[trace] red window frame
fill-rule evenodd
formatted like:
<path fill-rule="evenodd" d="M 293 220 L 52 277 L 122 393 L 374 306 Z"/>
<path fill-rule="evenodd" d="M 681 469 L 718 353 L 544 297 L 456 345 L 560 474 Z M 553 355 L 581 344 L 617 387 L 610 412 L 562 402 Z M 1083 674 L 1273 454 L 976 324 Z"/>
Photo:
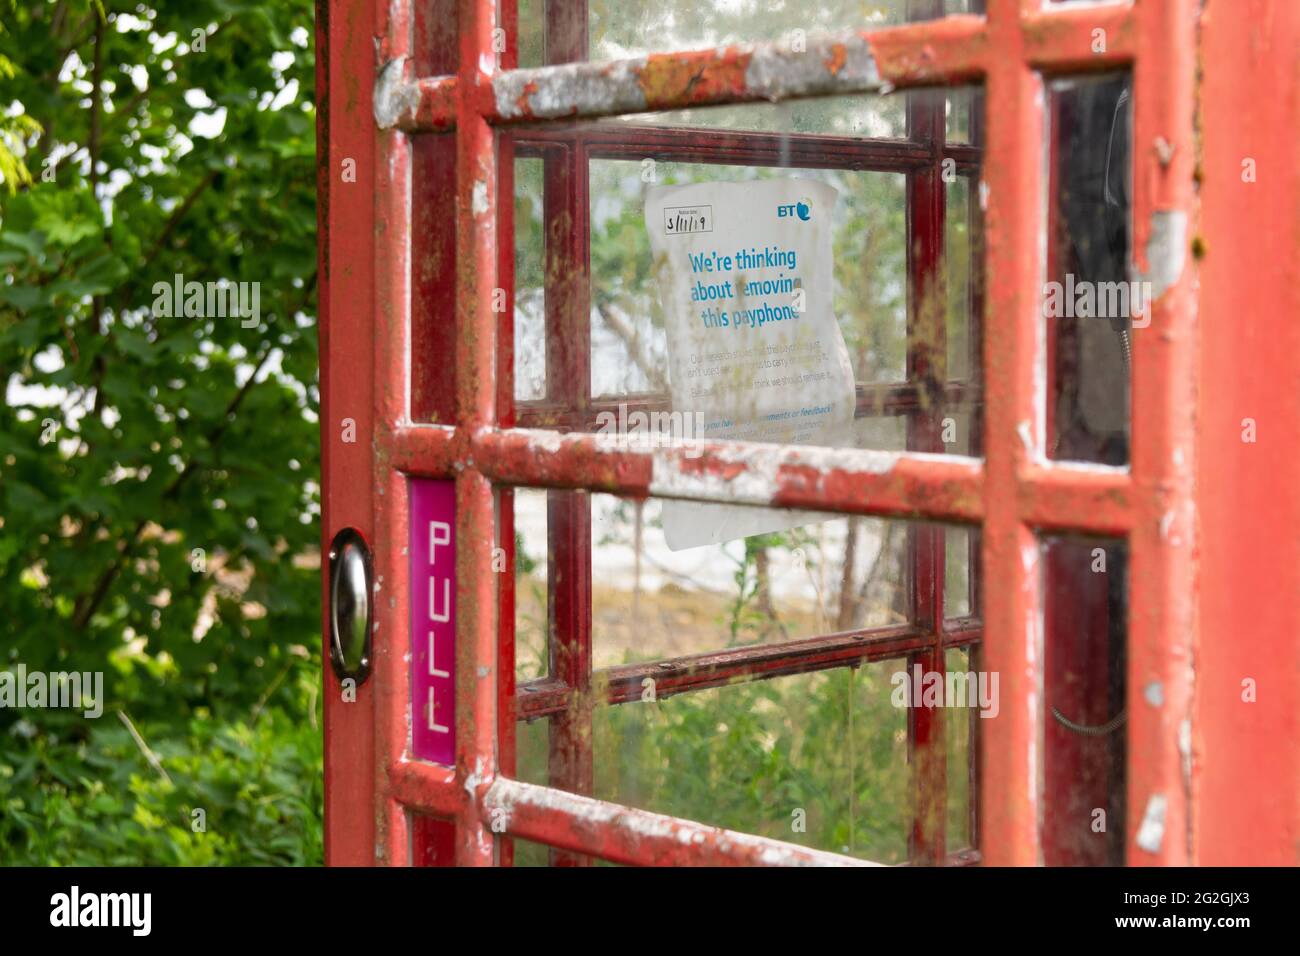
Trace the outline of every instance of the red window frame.
<path fill-rule="evenodd" d="M 1035 0 L 989 0 L 987 16 L 968 15 L 844 36 L 822 73 L 796 91 L 805 96 L 936 85 L 982 84 L 989 104 L 980 194 L 984 211 L 983 462 L 900 453 L 883 474 L 850 449 L 820 455 L 815 466 L 793 448 L 768 456 L 772 479 L 728 498 L 698 476 L 731 474 L 745 449 L 710 446 L 697 462 L 666 452 L 611 451 L 578 434 L 558 438 L 515 426 L 508 413 L 508 361 L 496 354 L 499 322 L 489 296 L 507 265 L 499 218 L 511 171 L 496 152 L 495 130 L 518 122 L 754 100 L 775 92 L 750 86 L 735 66 L 749 55 L 778 56 L 770 47 L 645 57 L 615 76 L 583 66 L 523 71 L 494 63 L 494 12 L 483 0 L 458 0 L 456 63 L 434 63 L 429 37 L 447 25 L 413 19 L 409 3 L 330 3 L 322 24 L 321 89 L 332 91 L 322 128 L 323 248 L 322 336 L 327 536 L 348 525 L 364 530 L 389 601 L 377 604 L 376 671 L 354 704 L 340 703 L 338 681 L 326 675 L 327 843 L 330 862 L 412 862 L 411 814 L 443 819 L 452 838 L 431 856 L 474 866 L 500 862 L 503 837 L 492 830 L 493 811 L 508 811 L 506 834 L 623 862 L 847 862 L 842 858 L 611 805 L 510 779 L 513 663 L 501 635 L 491 553 L 509 519 L 496 517 L 497 489 L 521 485 L 645 496 L 658 491 L 655 469 L 673 470 L 673 496 L 981 525 L 983 667 L 1001 673 L 1004 709 L 981 733 L 980 852 L 990 864 L 1036 863 L 1041 857 L 1038 742 L 1043 724 L 1039 537 L 1072 532 L 1127 538 L 1131 556 L 1126 853 L 1129 863 L 1179 863 L 1230 856 L 1240 801 L 1292 833 L 1295 820 L 1231 781 L 1244 765 L 1221 748 L 1205 758 L 1216 774 L 1208 780 L 1188 771 L 1187 733 L 1219 743 L 1229 722 L 1220 705 L 1192 697 L 1191 651 L 1240 666 L 1261 660 L 1256 649 L 1228 648 L 1223 599 L 1230 584 L 1255 594 L 1249 558 L 1232 567 L 1231 508 L 1196 496 L 1197 477 L 1215 487 L 1283 489 L 1267 479 L 1235 482 L 1222 468 L 1234 445 L 1196 430 L 1197 413 L 1219 414 L 1197 400 L 1214 362 L 1197 351 L 1196 271 L 1167 240 L 1171 223 L 1196 224 L 1197 38 L 1244 63 L 1251 58 L 1244 28 L 1201 22 L 1197 0 L 1044 7 Z M 1160 334 L 1133 337 L 1131 466 L 1122 470 L 1045 459 L 1041 367 L 1044 76 L 1132 71 L 1134 95 L 1133 251 L 1140 270 L 1176 267 L 1150 315 Z M 406 486 L 408 475 L 455 479 L 457 496 L 457 763 L 452 769 L 411 760 L 407 751 L 406 668 L 399 639 L 408 591 L 400 543 L 406 535 Z M 1209 123 L 1249 134 L 1261 126 L 1239 117 L 1250 96 L 1222 76 L 1206 82 Z M 1227 285 L 1249 264 L 1231 252 L 1211 269 L 1206 302 L 1227 312 Z M 375 189 L 338 187 L 330 173 L 342 157 L 353 158 Z M 1200 582 L 1221 642 L 1198 643 L 1195 590 Z M 1212 179 L 1206 216 L 1227 229 L 1234 200 Z M 446 228 L 454 215 L 456 251 L 417 249 L 411 239 Z M 848 49 L 869 51 L 879 78 L 834 68 Z M 454 169 L 454 191 L 411 174 L 421 161 Z M 1223 577 L 1197 579 L 1197 528 L 1221 549 L 1203 560 Z M 1285 691 L 1265 714 L 1293 722 L 1295 679 L 1282 678 Z M 338 443 L 333 427 L 346 415 L 366 441 L 357 450 Z M 1256 392 L 1215 379 L 1208 392 L 1231 399 Z M 1270 277 L 1266 294 L 1291 301 L 1294 290 Z M 572 98 L 575 71 L 599 97 Z M 1160 840 L 1143 831 L 1158 801 Z M 1161 706 L 1142 705 L 1153 682 L 1161 686 Z M 1280 431 L 1300 434 L 1295 415 L 1283 412 Z M 1206 343 L 1231 344 L 1220 332 L 1206 331 Z M 708 83 L 674 82 L 698 70 Z M 1193 825 L 1212 836 L 1193 847 Z M 1216 367 L 1250 367 L 1237 355 Z"/>

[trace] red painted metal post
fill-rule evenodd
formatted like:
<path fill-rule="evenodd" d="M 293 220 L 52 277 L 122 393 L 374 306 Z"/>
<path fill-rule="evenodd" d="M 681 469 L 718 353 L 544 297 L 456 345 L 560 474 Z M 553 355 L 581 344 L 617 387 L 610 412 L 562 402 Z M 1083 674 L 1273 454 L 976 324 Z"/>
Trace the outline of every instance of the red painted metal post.
<path fill-rule="evenodd" d="M 499 773 L 512 778 L 516 772 L 516 666 L 515 623 L 516 602 L 515 497 L 513 488 L 497 488 L 496 546 L 505 559 L 499 568 L 494 556 L 493 568 L 498 581 L 498 697 L 497 701 L 498 761 Z M 514 386 L 515 237 L 514 225 L 515 153 L 511 133 L 498 133 L 497 152 L 498 200 L 497 207 L 497 280 L 504 295 L 498 299 L 503 304 L 498 317 L 496 351 L 497 421 L 501 428 L 516 425 Z M 518 66 L 518 2 L 505 2 L 500 7 L 501 27 L 505 35 L 505 49 L 499 58 L 502 69 L 512 69 Z M 514 865 L 514 842 L 507 837 L 498 840 L 498 866 Z"/>
<path fill-rule="evenodd" d="M 552 717 L 548 727 L 548 783 L 553 787 L 580 795 L 592 793 L 594 772 L 592 724 L 591 496 L 583 491 L 550 491 L 547 496 L 548 675 L 568 688 L 566 708 Z M 545 281 L 547 398 L 571 426 L 582 430 L 589 416 L 591 370 L 588 253 L 589 231 L 589 171 L 587 154 L 576 134 L 544 154 Z M 557 3 L 551 0 L 545 4 L 545 60 L 550 66 L 587 60 L 588 41 L 586 1 Z M 587 857 L 552 848 L 549 861 L 556 866 L 587 865 Z"/>
<path fill-rule="evenodd" d="M 406 810 L 388 796 L 388 769 L 402 762 L 409 747 L 410 672 L 409 663 L 409 566 L 404 551 L 408 538 L 409 509 L 406 479 L 379 454 L 372 459 L 375 516 L 374 565 L 376 587 L 387 599 L 375 601 L 373 635 L 375 714 L 377 743 L 374 773 L 383 799 L 377 811 L 375 861 L 394 866 L 410 865 L 410 837 Z M 411 152 L 409 138 L 397 130 L 378 130 L 374 178 L 375 292 L 373 355 L 375 432 L 379 442 L 391 429 L 409 420 L 410 371 L 407 359 L 411 321 Z M 413 26 L 409 1 L 375 5 L 374 34 L 382 39 L 370 71 L 410 55 Z"/>
<path fill-rule="evenodd" d="M 1200 522 L 1200 626 L 1193 655 L 1196 677 L 1191 744 L 1193 861 L 1205 866 L 1300 865 L 1300 586 L 1300 455 L 1295 455 L 1300 413 L 1294 388 L 1300 372 L 1300 190 L 1295 154 L 1295 131 L 1300 125 L 1300 77 L 1295 68 L 1300 39 L 1300 7 L 1257 0 L 1209 0 L 1201 17 L 1199 136 L 1201 224 L 1197 239 L 1200 258 L 1200 353 L 1197 368 L 1197 512 Z"/>
<path fill-rule="evenodd" d="M 909 297 L 907 327 L 907 382 L 917 388 L 920 406 L 907 417 L 907 446 L 909 451 L 942 453 L 943 390 L 947 380 L 946 341 L 946 299 L 943 276 L 945 219 L 945 197 L 942 171 L 945 130 L 945 97 L 942 91 L 913 91 L 908 98 L 908 139 L 923 143 L 929 154 L 926 163 L 907 175 Z M 921 701 L 911 701 L 908 711 L 909 756 L 912 782 L 912 821 L 908 855 L 912 863 L 935 865 L 944 859 L 946 807 L 946 745 L 943 707 L 928 707 Z M 906 668 L 944 676 L 945 664 L 942 637 L 945 566 L 944 531 L 933 524 L 912 523 L 908 529 L 908 551 L 912 585 L 912 621 L 930 635 L 929 647 L 906 658 Z M 942 4 L 927 0 L 910 0 L 908 11 L 910 20 L 930 19 L 942 14 Z"/>
<path fill-rule="evenodd" d="M 323 101 L 318 113 L 319 328 L 322 474 L 322 555 L 337 532 L 352 526 L 373 544 L 371 450 L 373 368 L 369 357 L 373 338 L 374 268 L 373 191 L 368 187 L 375 174 L 375 135 L 370 106 L 374 55 L 370 40 L 373 13 L 368 3 L 319 0 L 317 7 L 317 88 Z M 355 701 L 345 700 L 342 686 L 328 665 L 324 672 L 325 855 L 327 865 L 363 865 L 373 862 L 378 792 L 374 771 L 374 679 L 357 689 Z M 322 561 L 322 635 L 329 636 L 327 561 Z M 347 163 L 355 163 L 356 182 L 344 181 Z"/>
<path fill-rule="evenodd" d="M 987 205 L 985 227 L 987 289 L 984 331 L 985 454 L 986 458 L 983 605 L 986 626 L 981 666 L 999 674 L 1001 705 L 998 717 L 982 721 L 981 851 L 986 862 L 996 865 L 1039 863 L 1038 841 L 1042 647 L 1038 545 L 1032 530 L 1022 523 L 1017 506 L 1018 477 L 1026 461 L 1041 454 L 1042 395 L 1036 386 L 1036 368 L 1041 352 L 1038 290 L 1044 276 L 1039 243 L 1042 227 L 1042 80 L 1025 65 L 1020 15 L 1037 5 L 1029 0 L 987 0 L 989 44 L 997 53 L 990 61 L 985 95 L 990 106 L 986 120 L 987 149 L 980 188 Z"/>
<path fill-rule="evenodd" d="M 497 283 L 496 211 L 499 200 L 494 131 L 482 114 L 478 92 L 496 69 L 494 45 L 495 4 L 487 0 L 458 0 L 457 17 L 460 45 L 457 106 L 456 311 L 458 330 L 456 369 L 458 434 L 467 437 L 496 424 L 495 352 L 497 317 L 492 305 Z M 493 865 L 496 860 L 495 836 L 476 810 L 482 793 L 498 773 L 497 734 L 498 680 L 496 596 L 491 554 L 496 541 L 493 489 L 490 480 L 469 462 L 457 477 L 457 609 L 457 775 L 469 798 L 458 822 L 456 857 L 458 865 Z"/>
<path fill-rule="evenodd" d="M 1133 253 L 1138 269 L 1154 286 L 1149 327 L 1133 330 L 1131 469 L 1136 490 L 1136 513 L 1130 540 L 1128 672 L 1128 863 L 1135 865 L 1185 865 L 1191 862 L 1188 805 L 1190 782 L 1180 741 L 1187 739 L 1192 713 L 1192 649 L 1196 620 L 1195 513 L 1197 331 L 1194 272 L 1189 245 L 1197 223 L 1194 177 L 1196 162 L 1194 119 L 1198 0 L 1136 5 L 1138 57 L 1134 67 Z"/>
<path fill-rule="evenodd" d="M 455 421 L 455 382 L 445 357 L 454 354 L 456 341 L 454 270 L 456 261 L 455 236 L 446 226 L 454 220 L 456 144 L 452 134 L 411 137 L 411 252 L 410 403 L 412 421 L 450 423 Z M 455 0 L 423 0 L 414 4 L 414 38 L 411 61 L 418 76 L 454 74 L 458 58 Z M 419 866 L 452 866 L 455 861 L 455 823 L 450 819 L 414 814 L 411 819 L 412 864 Z"/>
<path fill-rule="evenodd" d="M 1198 325 L 1201 337 L 1197 403 L 1199 455 L 1196 474 L 1200 528 L 1200 630 L 1193 656 L 1196 688 L 1190 745 L 1193 853 L 1198 865 L 1300 865 L 1300 541 L 1300 405 L 1295 399 L 1300 370 L 1300 177 L 1295 160 L 1293 131 L 1300 127 L 1300 77 L 1295 68 L 1295 52 L 1300 43 L 1300 5 L 1254 0 L 1208 0 L 1200 19 L 1199 172 L 1201 211 L 1200 247 Z"/>

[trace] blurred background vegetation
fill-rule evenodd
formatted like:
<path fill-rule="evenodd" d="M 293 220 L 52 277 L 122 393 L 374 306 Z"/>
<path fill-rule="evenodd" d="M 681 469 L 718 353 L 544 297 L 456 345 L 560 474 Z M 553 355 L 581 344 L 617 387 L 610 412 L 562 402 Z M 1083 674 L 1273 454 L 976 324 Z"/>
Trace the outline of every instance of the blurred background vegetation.
<path fill-rule="evenodd" d="M 0 0 L 0 376 L 7 393 L 0 417 L 0 668 L 105 672 L 104 715 L 96 721 L 63 710 L 0 710 L 0 864 L 313 864 L 322 860 L 319 608 L 313 6 L 310 0 L 241 3 L 222 0 Z M 260 282 L 260 319 L 255 329 L 234 318 L 153 317 L 153 283 L 187 281 Z"/>

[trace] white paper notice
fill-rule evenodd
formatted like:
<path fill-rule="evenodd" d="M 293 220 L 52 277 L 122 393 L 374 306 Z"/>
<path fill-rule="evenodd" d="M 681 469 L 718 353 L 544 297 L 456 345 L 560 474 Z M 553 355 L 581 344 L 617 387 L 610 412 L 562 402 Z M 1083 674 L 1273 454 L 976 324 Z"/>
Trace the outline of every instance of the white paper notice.
<path fill-rule="evenodd" d="M 832 216 L 838 192 L 831 186 L 812 180 L 789 178 L 735 183 L 715 182 L 647 189 L 645 214 L 664 314 L 673 412 L 685 412 L 696 425 L 694 438 L 708 441 L 725 439 L 834 446 L 849 444 L 856 391 L 847 350 L 833 312 Z M 666 500 L 662 511 L 668 548 L 678 550 L 791 528 L 827 518 L 822 514 Z"/>

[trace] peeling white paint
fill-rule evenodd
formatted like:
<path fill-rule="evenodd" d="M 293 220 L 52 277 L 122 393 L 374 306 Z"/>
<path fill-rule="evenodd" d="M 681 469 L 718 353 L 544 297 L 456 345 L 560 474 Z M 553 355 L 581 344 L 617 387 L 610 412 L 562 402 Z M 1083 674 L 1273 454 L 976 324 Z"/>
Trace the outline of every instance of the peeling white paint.
<path fill-rule="evenodd" d="M 1182 509 L 1188 513 L 1189 517 L 1184 521 L 1176 510 L 1170 509 L 1162 514 L 1159 525 L 1160 536 L 1172 547 L 1180 547 L 1183 543 L 1183 530 L 1190 528 L 1194 519 L 1190 516 L 1194 513 L 1191 504 L 1187 502 Z"/>
<path fill-rule="evenodd" d="M 526 442 L 529 453 L 534 456 L 539 453 L 553 455 L 559 453 L 567 443 L 572 444 L 580 439 L 581 435 L 564 433 L 545 429 L 512 429 L 511 434 L 522 436 Z M 598 437 L 597 444 L 601 444 Z"/>
<path fill-rule="evenodd" d="M 873 55 L 865 39 L 857 34 L 844 38 L 825 36 L 809 38 L 806 52 L 797 52 L 784 44 L 754 45 L 744 81 L 750 91 L 773 101 L 798 96 L 806 96 L 820 93 L 876 90 L 884 92 Z M 829 71 L 827 64 L 838 59 L 837 52 L 842 52 L 842 64 L 834 74 Z"/>
<path fill-rule="evenodd" d="M 1149 853 L 1156 854 L 1160 851 L 1164 835 L 1167 805 L 1166 797 L 1161 794 L 1153 794 L 1149 799 L 1136 839 L 1138 847 Z"/>
<path fill-rule="evenodd" d="M 683 471 L 683 452 L 673 449 L 656 449 L 651 453 L 652 475 L 649 492 L 656 496 L 747 504 L 769 505 L 781 486 L 778 477 L 782 466 L 806 466 L 819 473 L 840 470 L 872 474 L 888 474 L 897 464 L 901 455 L 897 453 L 849 449 L 801 448 L 775 448 L 747 443 L 736 443 L 734 448 L 726 445 L 716 446 L 704 467 L 697 471 Z M 731 478 L 719 474 L 709 466 L 716 465 L 725 468 L 730 465 L 739 466 Z"/>
<path fill-rule="evenodd" d="M 638 78 L 646 62 L 644 57 L 592 65 L 583 63 L 501 72 L 492 77 L 492 86 L 497 113 L 504 119 L 564 117 L 574 115 L 597 115 L 625 112 L 643 112 L 646 108 L 645 95 Z"/>
<path fill-rule="evenodd" d="M 497 112 L 503 119 L 544 118 L 643 112 L 648 108 L 642 78 L 649 58 L 637 57 L 598 63 L 578 63 L 494 73 L 492 87 Z M 888 92 L 890 85 L 881 83 L 875 60 L 865 39 L 855 34 L 809 38 L 806 52 L 796 52 L 781 42 L 726 48 L 736 55 L 750 54 L 744 83 L 750 96 L 774 101 L 794 97 L 833 93 Z M 840 64 L 833 73 L 828 65 L 833 62 Z"/>
<path fill-rule="evenodd" d="M 1144 273 L 1134 265 L 1130 269 L 1135 281 L 1151 283 L 1151 302 L 1157 302 L 1181 277 L 1186 262 L 1188 217 L 1185 212 L 1178 210 L 1155 211 L 1151 216 L 1150 233 L 1146 247 L 1148 270 Z"/>
<path fill-rule="evenodd" d="M 488 192 L 487 183 L 481 180 L 476 180 L 472 188 L 472 196 L 471 209 L 474 216 L 482 216 L 487 214 L 490 210 L 488 199 Z"/>
<path fill-rule="evenodd" d="M 1164 703 L 1164 695 L 1162 682 L 1154 681 L 1147 684 L 1144 690 L 1144 697 L 1151 706 L 1156 707 L 1162 707 Z"/>
<path fill-rule="evenodd" d="M 520 805 L 561 814 L 586 826 L 611 828 L 636 838 L 675 842 L 684 845 L 704 844 L 707 836 L 714 834 L 719 851 L 747 849 L 758 851 L 761 862 L 772 866 L 817 865 L 881 865 L 803 848 L 760 837 L 737 833 L 688 821 L 680 821 L 668 816 L 624 807 L 546 787 L 540 787 L 498 777 L 485 796 L 484 806 L 504 809 L 511 818 Z"/>
<path fill-rule="evenodd" d="M 1021 550 L 1022 566 L 1027 577 L 1033 577 L 1039 557 L 1039 549 L 1037 544 L 1030 543 L 1024 545 Z"/>
<path fill-rule="evenodd" d="M 1017 426 L 1017 433 L 1021 440 L 1026 452 L 1031 458 L 1035 456 L 1035 451 L 1030 422 L 1027 420 L 1021 420 Z"/>
<path fill-rule="evenodd" d="M 472 771 L 464 779 L 463 786 L 467 794 L 472 798 L 477 798 L 477 791 L 481 784 L 486 780 L 482 757 L 477 757 Z M 485 804 L 490 798 L 490 789 L 489 796 L 485 798 Z M 507 814 L 511 815 L 508 807 Z"/>
<path fill-rule="evenodd" d="M 987 212 L 990 193 L 990 189 L 986 181 L 981 180 L 979 184 L 979 203 L 982 211 Z"/>
<path fill-rule="evenodd" d="M 1192 725 L 1190 719 L 1185 718 L 1180 722 L 1178 730 L 1178 746 L 1182 761 L 1184 778 L 1190 781 L 1193 760 L 1192 745 Z"/>
<path fill-rule="evenodd" d="M 1155 149 L 1159 160 L 1162 166 L 1170 166 L 1178 148 L 1162 136 L 1157 136 L 1155 142 Z"/>
<path fill-rule="evenodd" d="M 406 56 L 398 56 L 385 64 L 381 69 L 373 90 L 373 109 L 376 123 L 380 129 L 388 129 L 396 126 L 403 114 L 414 113 L 418 110 L 420 95 L 418 86 L 406 80 Z"/>

